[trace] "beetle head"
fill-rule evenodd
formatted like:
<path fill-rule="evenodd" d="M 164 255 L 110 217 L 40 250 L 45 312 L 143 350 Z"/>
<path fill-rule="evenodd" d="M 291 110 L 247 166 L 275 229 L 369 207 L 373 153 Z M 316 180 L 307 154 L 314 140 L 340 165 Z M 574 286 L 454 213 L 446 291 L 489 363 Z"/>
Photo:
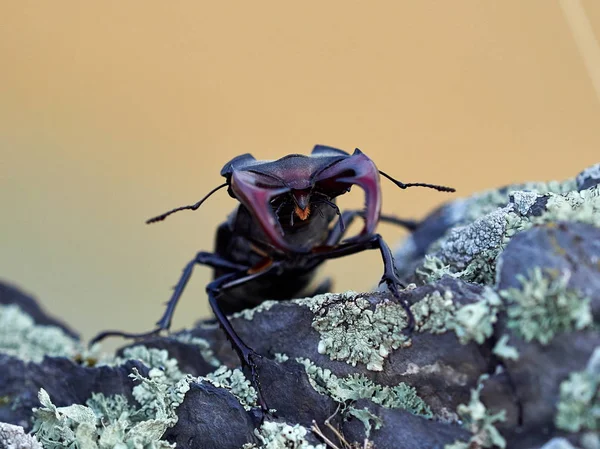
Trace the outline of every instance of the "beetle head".
<path fill-rule="evenodd" d="M 365 192 L 365 225 L 361 234 L 371 235 L 374 231 L 381 211 L 381 200 L 378 170 L 373 162 L 358 149 L 351 155 L 341 150 L 323 146 L 316 146 L 310 156 L 300 155 L 289 155 L 274 161 L 257 161 L 250 153 L 238 156 L 224 166 L 220 174 L 227 180 L 229 194 L 240 201 L 253 215 L 274 247 L 283 251 L 299 251 L 299 248 L 293 248 L 286 242 L 282 228 L 272 204 L 279 201 L 293 201 L 295 215 L 301 220 L 308 219 L 313 198 L 317 201 L 319 197 L 329 200 L 349 191 L 352 185 L 359 185 Z"/>

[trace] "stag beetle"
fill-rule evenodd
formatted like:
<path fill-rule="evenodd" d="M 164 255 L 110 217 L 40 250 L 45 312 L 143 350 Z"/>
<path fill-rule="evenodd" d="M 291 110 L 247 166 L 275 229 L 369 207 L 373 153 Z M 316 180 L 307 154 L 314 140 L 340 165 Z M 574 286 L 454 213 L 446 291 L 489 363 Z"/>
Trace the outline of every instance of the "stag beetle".
<path fill-rule="evenodd" d="M 399 293 L 403 287 L 395 272 L 392 252 L 379 234 L 374 232 L 379 221 L 386 221 L 414 230 L 418 223 L 381 214 L 380 173 L 402 189 L 417 186 L 453 193 L 453 188 L 423 183 L 401 183 L 377 168 L 371 159 L 357 148 L 353 154 L 331 147 L 316 145 L 310 156 L 292 154 L 275 161 L 258 161 L 250 153 L 238 156 L 226 164 L 220 172 L 226 181 L 212 190 L 196 204 L 176 208 L 148 220 L 147 223 L 159 222 L 177 211 L 198 209 L 207 198 L 220 189 L 227 187 L 228 194 L 240 203 L 232 215 L 217 230 L 215 251 L 198 253 L 185 267 L 182 275 L 155 330 L 139 334 L 111 331 L 102 332 L 91 341 L 93 343 L 112 335 L 128 338 L 144 338 L 169 329 L 175 308 L 196 264 L 211 266 L 214 270 L 214 278 L 206 287 L 210 305 L 221 327 L 245 366 L 251 370 L 251 380 L 257 391 L 259 404 L 263 410 L 268 410 L 258 383 L 255 358 L 259 357 L 236 333 L 227 317 L 228 314 L 256 306 L 266 299 L 288 299 L 302 295 L 317 267 L 326 260 L 342 257 L 370 249 L 379 249 L 383 259 L 384 273 L 381 279 L 405 309 L 409 318 L 409 330 L 415 325 L 409 306 Z M 365 211 L 341 211 L 335 203 L 335 198 L 348 192 L 354 184 L 365 191 Z M 345 231 L 352 221 L 359 216 L 364 219 L 364 226 L 358 235 L 344 240 Z"/>

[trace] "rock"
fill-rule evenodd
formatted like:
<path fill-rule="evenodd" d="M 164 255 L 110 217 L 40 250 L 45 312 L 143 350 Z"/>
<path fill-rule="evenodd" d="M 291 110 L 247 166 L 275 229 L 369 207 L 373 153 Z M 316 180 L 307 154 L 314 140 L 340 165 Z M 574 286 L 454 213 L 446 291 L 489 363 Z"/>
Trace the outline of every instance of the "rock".
<path fill-rule="evenodd" d="M 309 298 L 277 302 L 270 301 L 229 317 L 238 336 L 257 352 L 256 376 L 270 413 L 260 410 L 248 367 L 241 369 L 238 357 L 214 321 L 201 322 L 195 328 L 165 336 L 156 336 L 122 349 L 103 366 L 91 366 L 93 361 L 68 327 L 46 315 L 32 299 L 12 287 L 0 285 L 0 304 L 16 304 L 33 318 L 24 319 L 19 338 L 0 332 L 0 399 L 0 420 L 30 428 L 32 417 L 43 444 L 60 437 L 61 443 L 85 446 L 87 441 L 110 441 L 107 447 L 139 445 L 166 449 L 169 442 L 181 447 L 250 448 L 316 447 L 323 435 L 340 447 L 353 442 L 363 446 L 366 438 L 378 448 L 428 448 L 507 447 L 519 449 L 562 447 L 599 447 L 600 369 L 600 174 L 598 164 L 563 182 L 516 184 L 447 203 L 427 217 L 396 253 L 398 272 L 409 284 L 400 294 L 415 316 L 415 330 L 408 332 L 406 310 L 387 292 L 325 294 Z M 51 326 L 70 349 L 62 352 L 29 335 L 38 332 L 42 325 Z M 126 416 L 133 421 L 117 432 Z M 17 313 L 5 306 L 0 313 Z M 97 401 L 99 391 L 107 396 Z"/>
<path fill-rule="evenodd" d="M 257 441 L 253 431 L 255 426 L 251 416 L 229 392 L 204 382 L 202 383 L 192 383 L 183 403 L 178 407 L 177 412 L 179 418 L 175 426 L 167 430 L 164 437 L 168 442 L 176 443 L 177 447 L 189 449 L 239 449 L 246 443 L 252 443 Z"/>

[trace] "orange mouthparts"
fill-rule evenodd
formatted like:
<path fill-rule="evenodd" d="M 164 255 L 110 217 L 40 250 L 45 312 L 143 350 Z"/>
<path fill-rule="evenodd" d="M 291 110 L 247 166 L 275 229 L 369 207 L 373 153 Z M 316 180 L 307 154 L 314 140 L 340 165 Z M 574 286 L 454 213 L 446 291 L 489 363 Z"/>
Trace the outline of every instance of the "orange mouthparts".
<path fill-rule="evenodd" d="M 308 204 L 307 207 L 305 209 L 301 209 L 299 206 L 295 206 L 295 213 L 300 219 L 301 220 L 306 220 L 310 214 L 310 207 Z"/>

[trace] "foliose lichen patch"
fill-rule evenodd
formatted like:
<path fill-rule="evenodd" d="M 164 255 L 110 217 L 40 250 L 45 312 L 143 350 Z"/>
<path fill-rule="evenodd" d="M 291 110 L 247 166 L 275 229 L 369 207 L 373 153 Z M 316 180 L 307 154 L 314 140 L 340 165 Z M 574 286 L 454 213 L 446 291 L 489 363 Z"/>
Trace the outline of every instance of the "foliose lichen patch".
<path fill-rule="evenodd" d="M 254 387 L 252 387 L 250 382 L 244 375 L 240 369 L 229 370 L 226 366 L 221 366 L 215 371 L 199 379 L 203 379 L 218 387 L 224 388 L 230 391 L 238 400 L 243 407 L 248 410 L 257 405 L 257 393 Z"/>
<path fill-rule="evenodd" d="M 457 441 L 452 444 L 445 445 L 443 449 L 468 449 L 476 447 L 479 448 L 491 448 L 493 447 L 506 448 L 506 442 L 504 438 L 496 428 L 495 424 L 506 419 L 504 410 L 494 414 L 490 413 L 479 397 L 483 388 L 483 382 L 490 376 L 486 375 L 482 375 L 479 379 L 477 387 L 471 390 L 470 400 L 468 404 L 460 404 L 457 408 L 457 412 L 463 421 L 465 427 L 471 432 L 472 435 L 468 442 Z"/>
<path fill-rule="evenodd" d="M 527 277 L 519 275 L 519 280 L 522 284 L 520 289 L 512 288 L 500 291 L 500 296 L 506 300 L 506 309 L 508 317 L 508 327 L 526 341 L 536 341 L 542 344 L 547 344 L 559 333 L 572 330 L 580 330 L 590 326 L 593 322 L 589 298 L 583 297 L 580 292 L 574 289 L 568 288 L 568 273 L 556 273 L 550 270 L 542 271 L 538 266 L 529 272 Z"/>
<path fill-rule="evenodd" d="M 304 366 L 310 382 L 315 390 L 330 397 L 339 403 L 343 404 L 361 399 L 368 399 L 387 408 L 398 408 L 406 410 L 414 414 L 428 418 L 432 418 L 433 414 L 430 408 L 418 395 L 416 389 L 402 382 L 394 386 L 379 385 L 363 375 L 353 374 L 343 377 L 336 376 L 328 369 L 321 368 L 308 359 L 297 358 L 296 361 Z"/>
<path fill-rule="evenodd" d="M 34 410 L 34 421 L 33 432 L 46 449 L 61 449 L 67 447 L 76 447 L 80 449 L 104 449 L 121 448 L 133 449 L 146 448 L 165 449 L 175 447 L 161 438 L 165 431 L 177 422 L 176 408 L 183 402 L 185 394 L 189 389 L 190 378 L 184 378 L 173 384 L 165 381 L 165 376 L 160 374 L 160 370 L 151 370 L 148 378 L 141 376 L 134 367 L 131 377 L 140 383 L 133 388 L 133 395 L 139 405 L 131 405 L 123 395 L 106 396 L 100 393 L 92 395 L 85 405 L 75 404 L 65 407 L 58 407 L 53 404 L 47 392 L 41 388 L 39 398 L 42 407 Z"/>
<path fill-rule="evenodd" d="M 284 448 L 305 449 L 326 449 L 326 444 L 320 444 L 314 445 L 309 443 L 306 437 L 309 430 L 299 424 L 292 425 L 285 423 L 266 421 L 257 429 L 255 429 L 255 434 L 261 444 L 248 443 L 243 446 L 243 449 L 280 449 Z"/>

